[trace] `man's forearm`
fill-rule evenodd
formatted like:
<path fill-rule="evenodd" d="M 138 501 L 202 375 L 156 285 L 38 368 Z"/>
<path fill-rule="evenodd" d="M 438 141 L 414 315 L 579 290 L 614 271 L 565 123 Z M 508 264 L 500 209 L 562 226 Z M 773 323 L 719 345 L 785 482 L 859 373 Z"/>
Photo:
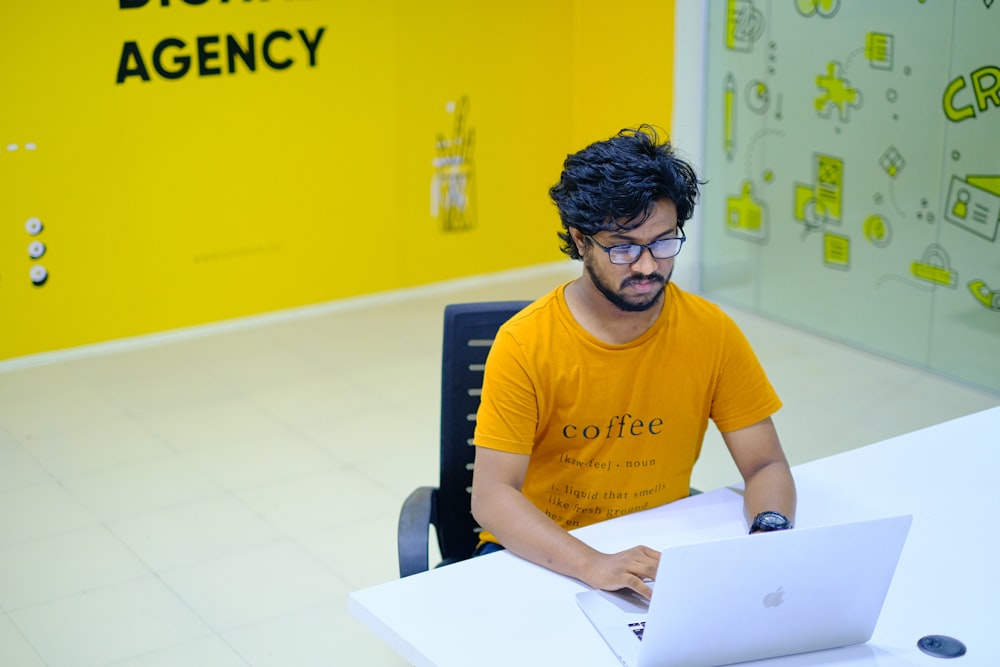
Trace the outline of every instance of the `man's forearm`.
<path fill-rule="evenodd" d="M 796 491 L 793 479 L 788 464 L 784 462 L 773 462 L 758 470 L 746 481 L 744 499 L 744 512 L 748 525 L 752 522 L 754 517 L 761 512 L 770 511 L 779 512 L 793 522 L 796 508 Z"/>
<path fill-rule="evenodd" d="M 512 488 L 504 488 L 483 494 L 474 492 L 472 502 L 473 514 L 481 526 L 493 534 L 507 550 L 525 559 L 562 574 L 586 581 L 589 563 L 599 553 L 570 534 L 541 511 L 520 492 Z"/>

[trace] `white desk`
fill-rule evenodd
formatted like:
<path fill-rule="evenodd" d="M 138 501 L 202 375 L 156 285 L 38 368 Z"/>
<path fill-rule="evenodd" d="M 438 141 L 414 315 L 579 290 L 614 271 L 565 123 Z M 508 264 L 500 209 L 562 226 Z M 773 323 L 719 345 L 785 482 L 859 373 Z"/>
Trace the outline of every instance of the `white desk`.
<path fill-rule="evenodd" d="M 909 513 L 915 518 L 873 639 L 861 649 L 842 649 L 752 664 L 757 665 L 949 665 L 974 667 L 1000 664 L 1000 411 L 996 408 L 793 468 L 799 494 L 797 521 L 799 526 L 820 525 Z M 574 594 L 585 588 L 582 584 L 502 552 L 351 593 L 349 603 L 353 615 L 414 665 L 441 667 L 559 665 L 615 667 L 620 663 L 575 604 Z M 658 549 L 677 543 L 737 535 L 745 531 L 739 489 L 723 488 L 657 508 L 579 529 L 573 533 L 599 550 L 613 552 L 641 542 Z M 915 645 L 926 634 L 946 634 L 962 640 L 968 648 L 967 655 L 952 662 L 926 656 Z"/>

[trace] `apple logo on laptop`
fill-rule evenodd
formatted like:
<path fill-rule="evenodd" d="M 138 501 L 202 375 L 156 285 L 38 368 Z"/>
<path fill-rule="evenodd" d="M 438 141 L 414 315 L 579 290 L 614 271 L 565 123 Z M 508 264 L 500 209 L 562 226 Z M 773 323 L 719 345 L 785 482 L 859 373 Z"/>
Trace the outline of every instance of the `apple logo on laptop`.
<path fill-rule="evenodd" d="M 764 607 L 771 608 L 780 606 L 784 601 L 783 597 L 785 592 L 784 593 L 783 587 L 779 587 L 778 589 L 764 596 L 763 601 Z"/>

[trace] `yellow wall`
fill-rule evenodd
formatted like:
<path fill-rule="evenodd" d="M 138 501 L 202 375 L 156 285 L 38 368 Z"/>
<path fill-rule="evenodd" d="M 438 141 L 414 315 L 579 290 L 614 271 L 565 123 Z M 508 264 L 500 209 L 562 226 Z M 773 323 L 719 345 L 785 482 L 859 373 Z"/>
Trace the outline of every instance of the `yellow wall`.
<path fill-rule="evenodd" d="M 566 153 L 641 121 L 670 128 L 673 3 L 660 0 L 509 2 L 374 0 L 287 2 L 260 0 L 107 0 L 101 3 L 54 0 L 43 3 L 8 3 L 0 12 L 0 339 L 0 360 L 463 276 L 557 260 L 558 219 L 546 196 Z M 256 58 L 253 71 L 237 56 L 230 72 L 228 38 Z M 455 180 L 435 160 L 452 151 Z M 448 184 L 465 199 L 451 200 L 454 217 L 446 221 Z M 463 98 L 466 119 L 455 133 Z M 433 215 L 431 191 L 437 189 L 439 206 Z"/>

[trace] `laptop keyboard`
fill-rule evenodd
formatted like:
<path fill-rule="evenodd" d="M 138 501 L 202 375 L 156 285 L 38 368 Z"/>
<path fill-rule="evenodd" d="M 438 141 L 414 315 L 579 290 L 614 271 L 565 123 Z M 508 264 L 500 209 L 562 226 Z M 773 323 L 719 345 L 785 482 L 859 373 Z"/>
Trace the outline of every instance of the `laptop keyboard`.
<path fill-rule="evenodd" d="M 643 635 L 645 625 L 645 621 L 641 621 L 639 622 L 629 623 L 629 627 L 641 642 Z"/>

